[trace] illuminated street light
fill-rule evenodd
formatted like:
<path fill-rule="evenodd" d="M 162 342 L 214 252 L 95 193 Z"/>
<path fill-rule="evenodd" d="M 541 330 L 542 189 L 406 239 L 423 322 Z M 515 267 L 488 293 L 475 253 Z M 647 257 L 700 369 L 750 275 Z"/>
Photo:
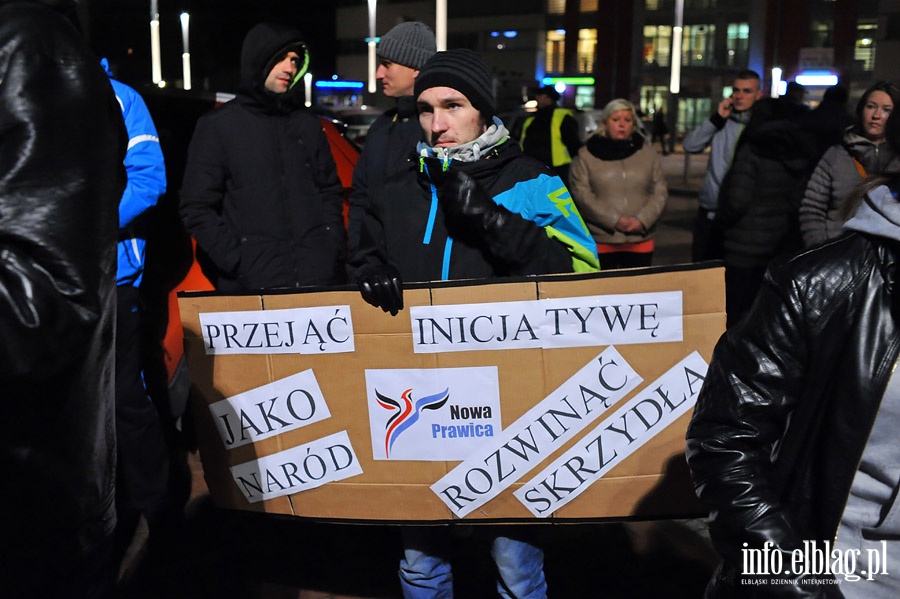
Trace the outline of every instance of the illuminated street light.
<path fill-rule="evenodd" d="M 162 79 L 161 69 L 160 46 L 159 23 L 158 3 L 157 0 L 151 0 L 151 9 L 150 13 L 151 19 L 150 23 L 151 43 L 151 64 L 152 82 L 158 85 Z"/>
<path fill-rule="evenodd" d="M 368 91 L 372 93 L 376 92 L 377 87 L 376 78 L 376 44 L 377 40 L 376 35 L 376 6 L 377 0 L 368 0 L 369 32 L 369 36 L 367 40 L 368 46 Z"/>
<path fill-rule="evenodd" d="M 780 95 L 780 90 L 782 79 L 783 70 L 779 67 L 773 67 L 771 70 L 771 77 L 772 81 L 770 95 L 773 98 L 778 98 Z"/>
<path fill-rule="evenodd" d="M 180 16 L 183 42 L 182 67 L 183 67 L 183 89 L 188 90 L 192 89 L 189 44 L 189 14 L 183 11 Z"/>
<path fill-rule="evenodd" d="M 671 55 L 672 59 L 669 90 L 673 94 L 678 94 L 680 90 L 681 52 L 682 46 L 683 24 L 683 0 L 676 0 L 675 7 L 675 17 L 673 30 L 672 47 Z"/>
<path fill-rule="evenodd" d="M 446 51 L 447 23 L 447 0 L 436 0 L 436 25 L 435 29 L 436 45 L 437 51 Z"/>

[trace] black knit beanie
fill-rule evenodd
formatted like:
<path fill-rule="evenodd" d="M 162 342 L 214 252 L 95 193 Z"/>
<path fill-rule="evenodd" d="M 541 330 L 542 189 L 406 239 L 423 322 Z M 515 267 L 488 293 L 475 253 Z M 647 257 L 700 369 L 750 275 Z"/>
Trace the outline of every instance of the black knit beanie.
<path fill-rule="evenodd" d="M 436 51 L 436 42 L 434 33 L 423 23 L 416 21 L 411 21 L 398 24 L 381 37 L 376 51 L 377 55 L 390 61 L 419 71 L 425 63 Z"/>
<path fill-rule="evenodd" d="M 423 91 L 435 87 L 447 87 L 455 89 L 464 94 L 471 103 L 486 119 L 495 115 L 493 87 L 493 75 L 491 69 L 479 54 L 467 49 L 453 49 L 436 53 L 425 63 L 416 79 L 414 93 L 417 98 Z"/>

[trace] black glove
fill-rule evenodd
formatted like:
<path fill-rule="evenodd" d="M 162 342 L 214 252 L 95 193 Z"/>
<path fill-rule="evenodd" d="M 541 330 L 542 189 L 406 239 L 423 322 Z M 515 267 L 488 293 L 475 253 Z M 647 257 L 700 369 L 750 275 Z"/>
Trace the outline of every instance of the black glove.
<path fill-rule="evenodd" d="M 440 161 L 436 159 L 426 159 L 426 164 L 429 168 L 429 175 L 436 188 L 441 205 L 448 222 L 459 223 L 482 236 L 487 235 L 495 235 L 502 230 L 512 215 L 507 209 L 497 204 L 478 183 L 465 173 L 454 167 L 444 172 L 440 167 Z"/>
<path fill-rule="evenodd" d="M 359 269 L 356 276 L 356 281 L 362 297 L 367 303 L 380 308 L 385 312 L 390 312 L 393 317 L 403 308 L 403 290 L 401 276 L 397 269 L 390 264 L 376 265 L 370 264 Z"/>

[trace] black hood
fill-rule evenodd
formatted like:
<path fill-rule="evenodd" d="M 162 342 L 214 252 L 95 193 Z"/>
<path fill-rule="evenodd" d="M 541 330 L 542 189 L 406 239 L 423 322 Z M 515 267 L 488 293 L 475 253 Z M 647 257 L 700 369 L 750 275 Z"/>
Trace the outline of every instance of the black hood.
<path fill-rule="evenodd" d="M 302 101 L 302 86 L 299 82 L 308 69 L 309 55 L 306 44 L 302 41 L 300 31 L 278 23 L 267 22 L 256 25 L 246 35 L 243 42 L 241 56 L 241 80 L 238 94 L 242 100 L 268 112 L 286 112 L 300 105 Z M 301 67 L 297 75 L 296 83 L 284 94 L 275 94 L 265 89 L 265 81 L 272 68 L 289 51 L 295 51 L 300 57 Z"/>

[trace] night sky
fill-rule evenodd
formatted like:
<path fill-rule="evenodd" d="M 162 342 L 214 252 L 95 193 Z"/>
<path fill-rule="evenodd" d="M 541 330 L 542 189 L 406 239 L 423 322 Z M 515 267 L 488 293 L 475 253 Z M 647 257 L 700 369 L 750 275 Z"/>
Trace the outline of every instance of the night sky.
<path fill-rule="evenodd" d="M 173 80 L 181 78 L 182 35 L 179 16 L 184 10 L 190 13 L 190 45 L 192 80 L 195 89 L 202 89 L 206 84 L 211 91 L 233 91 L 239 80 L 238 69 L 241 43 L 246 32 L 256 23 L 267 20 L 284 22 L 300 30 L 311 49 L 311 67 L 312 72 L 329 73 L 335 69 L 334 10 L 332 2 L 315 0 L 158 0 L 163 79 Z M 82 0 L 88 7 L 88 23 L 86 33 L 95 52 L 109 59 L 117 78 L 136 87 L 147 84 L 151 77 L 150 42 L 150 0 Z"/>

